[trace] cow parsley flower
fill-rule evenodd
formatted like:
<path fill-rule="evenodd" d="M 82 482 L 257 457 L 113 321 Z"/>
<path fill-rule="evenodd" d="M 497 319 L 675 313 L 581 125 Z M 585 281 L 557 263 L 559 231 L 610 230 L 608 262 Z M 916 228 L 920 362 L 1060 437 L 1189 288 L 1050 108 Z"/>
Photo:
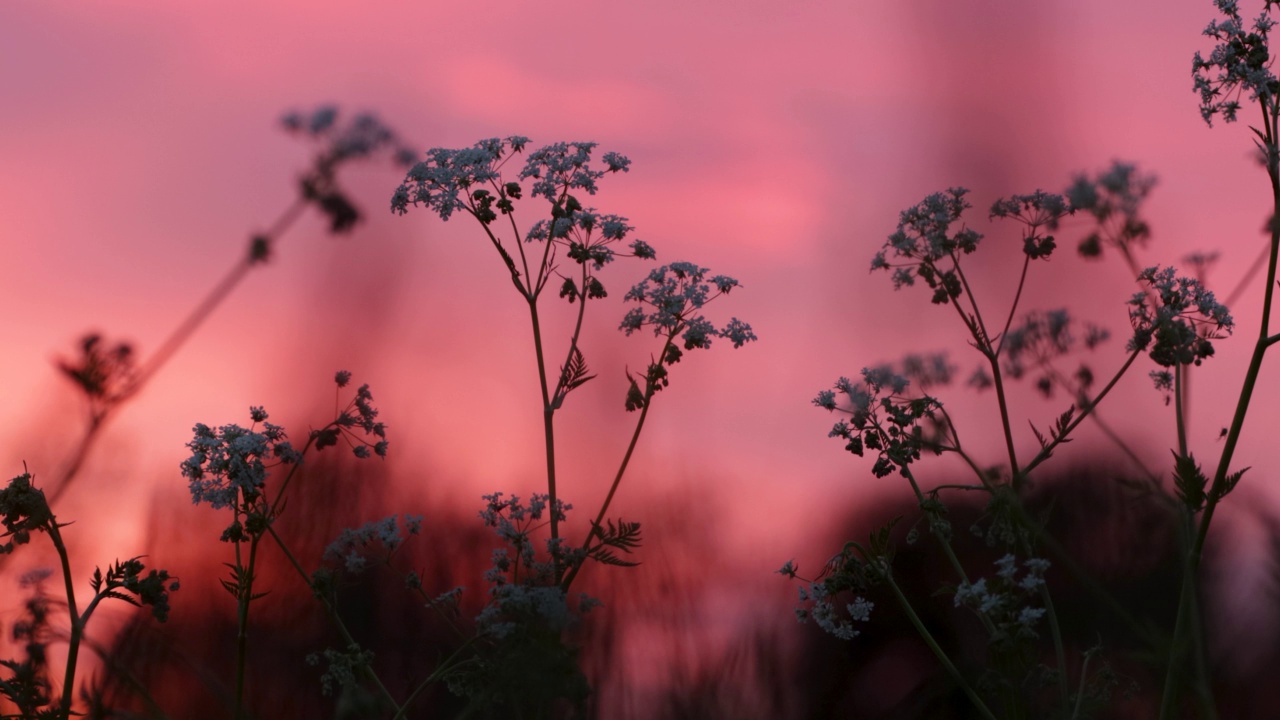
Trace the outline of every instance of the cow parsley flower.
<path fill-rule="evenodd" d="M 1074 211 L 1063 196 L 1038 190 L 1034 193 L 1027 195 L 1016 195 L 995 202 L 990 212 L 990 218 L 1007 218 L 1016 220 L 1026 226 L 1023 237 L 1025 254 L 1032 259 L 1048 258 L 1056 246 L 1054 236 L 1041 233 L 1041 227 L 1054 232 L 1058 227 L 1061 219 Z"/>
<path fill-rule="evenodd" d="M 1215 0 L 1216 7 L 1225 15 L 1225 19 L 1211 21 L 1202 34 L 1218 41 L 1207 59 L 1197 51 L 1194 56 L 1192 70 L 1195 91 L 1200 94 L 1200 110 L 1203 119 L 1211 126 L 1213 117 L 1220 114 L 1226 122 L 1234 122 L 1241 106 L 1239 98 L 1243 92 L 1250 99 L 1274 104 L 1280 85 L 1271 67 L 1272 59 L 1269 51 L 1268 34 L 1277 22 L 1268 15 L 1272 2 L 1268 1 L 1264 10 L 1248 29 L 1240 13 L 1237 0 Z"/>
<path fill-rule="evenodd" d="M 363 552 L 372 547 L 381 547 L 380 554 L 383 560 L 389 559 L 404 542 L 404 532 L 414 536 L 421 532 L 422 516 L 393 514 L 380 520 L 368 522 L 357 528 L 343 529 L 340 533 L 326 548 L 323 555 L 325 560 L 342 565 L 348 573 L 359 574 L 367 567 L 368 559 Z"/>
<path fill-rule="evenodd" d="M 231 424 L 214 429 L 199 422 L 193 427 L 194 438 L 187 445 L 193 454 L 181 464 L 182 475 L 187 478 L 194 503 L 208 502 L 215 510 L 234 506 L 241 496 L 248 502 L 260 496 L 268 475 L 268 463 L 275 461 L 287 464 L 299 462 L 301 458 L 289 443 L 283 428 L 263 421 L 261 430 Z M 259 407 L 251 408 L 251 417 L 266 417 L 266 413 Z"/>
<path fill-rule="evenodd" d="M 1150 236 L 1150 226 L 1140 215 L 1141 206 L 1156 184 L 1155 176 L 1140 173 L 1136 165 L 1116 160 L 1108 169 L 1090 177 L 1083 174 L 1077 175 L 1065 193 L 1070 205 L 1070 212 L 1085 211 L 1095 219 L 1097 228 L 1082 240 L 1078 249 L 1081 255 L 1087 258 L 1099 257 L 1106 244 L 1127 253 L 1132 245 L 1143 246 Z"/>
<path fill-rule="evenodd" d="M 965 198 L 968 189 L 955 187 L 944 193 L 934 193 L 915 206 L 902 211 L 897 228 L 873 259 L 871 270 L 892 270 L 894 289 L 913 285 L 918 276 L 934 291 L 933 302 L 937 304 L 947 303 L 961 294 L 963 287 L 953 266 L 960 254 L 974 253 L 983 235 L 966 227 L 953 231 L 952 226 L 960 222 L 964 211 L 972 206 Z M 942 264 L 945 259 L 950 259 L 950 265 Z"/>
<path fill-rule="evenodd" d="M 708 276 L 709 270 L 688 262 L 676 262 L 655 269 L 643 280 L 626 293 L 623 299 L 638 303 L 639 307 L 631 309 L 624 318 L 620 328 L 628 335 L 646 326 L 653 328 L 655 336 L 682 334 L 685 350 L 710 347 L 712 337 L 728 338 L 736 349 L 746 343 L 757 339 L 749 324 L 735 318 L 719 329 L 700 313 L 705 305 L 721 295 L 726 295 L 739 285 L 737 280 L 724 275 Z"/>
<path fill-rule="evenodd" d="M 469 190 L 498 181 L 501 162 L 510 154 L 521 151 L 529 139 L 519 136 L 511 136 L 505 139 L 493 138 L 479 141 L 470 148 L 455 149 L 433 148 L 427 151 L 425 160 L 418 163 L 409 170 L 405 180 L 392 195 L 392 210 L 399 214 L 406 214 L 409 205 L 425 205 L 447 222 L 456 210 L 468 208 Z"/>
<path fill-rule="evenodd" d="M 338 185 L 336 175 L 337 169 L 348 161 L 371 157 L 389 149 L 392 160 L 402 166 L 410 164 L 415 154 L 400 142 L 395 132 L 374 115 L 369 113 L 355 114 L 348 123 L 340 123 L 341 114 L 335 105 L 323 105 L 307 113 L 295 110 L 285 114 L 281 122 L 286 131 L 321 144 L 323 148 L 316 156 L 313 166 L 301 182 L 302 196 L 329 217 L 332 232 L 339 233 L 348 231 L 360 220 L 360 212 Z M 270 237 L 255 238 L 250 257 L 256 261 L 266 260 L 270 253 Z"/>
<path fill-rule="evenodd" d="M 942 405 L 931 396 L 909 397 L 904 395 L 910 383 L 907 378 L 894 372 L 892 367 L 887 365 L 862 369 L 862 382 L 855 382 L 845 377 L 839 378 L 833 390 L 821 391 L 812 403 L 829 411 L 839 411 L 849 416 L 848 420 L 838 420 L 827 436 L 844 440 L 846 450 L 861 457 L 867 448 L 878 452 L 873 472 L 878 478 L 903 469 L 919 458 L 922 450 L 933 444 L 925 437 L 924 424 L 938 424 Z M 837 393 L 847 399 L 847 405 L 841 408 L 837 402 Z"/>
<path fill-rule="evenodd" d="M 1152 266 L 1142 272 L 1137 279 L 1149 287 L 1150 292 L 1138 292 L 1131 298 L 1129 314 L 1134 333 L 1128 344 L 1129 351 L 1149 349 L 1148 354 L 1161 367 L 1193 364 L 1197 365 L 1214 354 L 1213 340 L 1229 336 L 1235 325 L 1227 308 L 1216 300 L 1215 296 L 1196 279 L 1178 275 L 1172 266 L 1162 269 Z"/>

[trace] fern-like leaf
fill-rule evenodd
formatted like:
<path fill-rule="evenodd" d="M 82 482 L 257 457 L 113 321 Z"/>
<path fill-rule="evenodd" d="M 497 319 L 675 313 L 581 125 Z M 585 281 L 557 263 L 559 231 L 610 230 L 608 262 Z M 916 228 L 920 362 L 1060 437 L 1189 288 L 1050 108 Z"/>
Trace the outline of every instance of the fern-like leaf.
<path fill-rule="evenodd" d="M 624 560 L 618 557 L 608 550 L 601 547 L 598 547 L 588 555 L 593 559 L 602 564 L 623 567 L 633 567 L 638 566 L 641 562 Z"/>
<path fill-rule="evenodd" d="M 616 549 L 628 554 L 640 546 L 642 540 L 640 523 L 623 521 L 620 517 L 616 524 L 609 519 L 604 526 L 597 524 L 593 527 L 594 535 L 599 539 L 599 543 L 588 551 L 589 557 L 603 564 L 627 567 L 638 566 L 640 562 L 624 560 L 607 548 Z"/>
<path fill-rule="evenodd" d="M 575 346 L 572 351 L 569 360 L 562 368 L 560 383 L 566 393 L 582 385 L 597 376 L 590 374 L 583 353 Z"/>
<path fill-rule="evenodd" d="M 1029 419 L 1028 421 L 1029 425 L 1031 428 L 1039 444 L 1042 449 L 1047 446 L 1047 440 L 1043 435 L 1035 426 Z"/>
<path fill-rule="evenodd" d="M 1175 486 L 1177 495 L 1186 507 L 1194 512 L 1200 511 L 1205 506 L 1205 490 L 1208 480 L 1190 454 L 1183 456 L 1174 452 L 1175 462 Z"/>
<path fill-rule="evenodd" d="M 1248 471 L 1251 467 L 1247 467 L 1226 477 L 1220 488 L 1216 487 L 1213 491 L 1216 500 L 1220 500 L 1232 491 L 1244 473 Z"/>
<path fill-rule="evenodd" d="M 1072 441 L 1065 437 L 1076 410 L 1076 406 L 1073 404 L 1058 418 L 1054 426 L 1051 430 L 1051 437 L 1060 444 Z"/>

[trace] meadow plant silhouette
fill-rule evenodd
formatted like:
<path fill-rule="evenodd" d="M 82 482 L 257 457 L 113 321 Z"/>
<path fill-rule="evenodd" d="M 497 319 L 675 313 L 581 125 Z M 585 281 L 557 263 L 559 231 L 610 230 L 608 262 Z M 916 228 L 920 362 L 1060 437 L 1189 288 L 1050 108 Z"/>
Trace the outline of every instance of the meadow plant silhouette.
<path fill-rule="evenodd" d="M 854 456 L 872 455 L 874 476 L 901 475 L 908 483 L 921 515 L 906 534 L 895 531 L 896 519 L 871 533 L 866 541 L 850 541 L 811 579 L 801 577 L 794 562 L 785 563 L 780 573 L 802 581 L 796 613 L 836 637 L 854 642 L 874 616 L 873 589 L 904 614 L 979 717 L 1081 717 L 1089 714 L 1110 679 L 1097 672 L 1110 639 L 1091 633 L 1066 635 L 1046 576 L 1055 565 L 1066 583 L 1098 587 L 1048 531 L 1049 522 L 1028 504 L 1045 462 L 1066 444 L 1143 354 L 1155 365 L 1149 379 L 1173 406 L 1177 432 L 1172 444 L 1172 488 L 1165 488 L 1153 472 L 1143 491 L 1165 499 L 1177 517 L 1180 584 L 1172 627 L 1142 628 L 1146 652 L 1163 664 L 1159 717 L 1216 716 L 1218 706 L 1206 661 L 1200 568 L 1206 540 L 1218 504 L 1234 490 L 1247 468 L 1236 468 L 1233 461 L 1265 352 L 1280 339 L 1270 325 L 1280 239 L 1280 84 L 1272 70 L 1268 42 L 1273 0 L 1251 24 L 1242 19 L 1235 0 L 1215 0 L 1221 15 L 1204 32 L 1217 43 L 1208 58 L 1196 53 L 1192 70 L 1203 119 L 1234 122 L 1244 103 L 1256 107 L 1260 124 L 1250 130 L 1274 194 L 1260 324 L 1235 408 L 1213 469 L 1206 475 L 1188 445 L 1186 395 L 1189 376 L 1236 327 L 1226 307 L 1203 284 L 1208 255 L 1186 260 L 1202 277 L 1190 277 L 1169 266 L 1141 267 L 1135 258 L 1152 233 L 1139 210 L 1155 181 L 1123 162 L 1094 177 L 1079 176 L 1061 195 L 1039 191 L 995 201 L 988 218 L 1021 224 L 1023 263 L 1011 305 L 995 313 L 979 301 L 966 269 L 984 236 L 964 223 L 970 205 L 964 187 L 936 193 L 901 213 L 897 229 L 871 261 L 872 271 L 888 271 L 895 289 L 925 285 L 934 304 L 953 309 L 982 361 L 969 384 L 994 393 L 1006 455 L 993 465 L 969 454 L 944 403 L 928 392 L 951 378 L 946 358 L 864 368 L 857 379 L 842 378 L 812 401 L 818 407 L 845 415 L 829 432 Z M 1120 366 L 1101 384 L 1088 364 L 1069 376 L 1057 368 L 1079 342 L 1080 326 L 1065 309 L 1017 314 L 1027 278 L 1058 248 L 1055 235 L 1072 215 L 1086 216 L 1093 226 L 1077 248 L 1087 258 L 1117 250 L 1136 277 L 1138 290 L 1127 303 L 1131 330 Z M 938 591 L 951 599 L 957 612 L 974 616 L 989 641 L 979 669 L 962 668 L 916 611 L 923 599 L 905 594 L 894 559 L 900 542 L 915 544 L 926 532 L 946 561 L 946 577 Z M 1064 387 L 1074 400 L 1046 427 L 1032 423 L 1033 446 L 1020 442 L 1008 404 L 1009 380 L 1037 373 L 1037 387 L 1047 395 Z M 962 563 L 948 504 L 957 492 L 987 496 L 986 514 L 972 527 L 999 556 L 984 566 Z M 958 455 L 973 473 L 968 482 L 927 484 L 917 468 L 925 453 Z M 1102 331 L 1086 325 L 1082 342 L 1092 350 L 1106 337 Z"/>
<path fill-rule="evenodd" d="M 362 712 L 403 718 L 432 687 L 443 684 L 470 703 L 468 712 L 497 717 L 548 717 L 582 713 L 589 690 L 566 634 L 576 619 L 600 601 L 569 591 L 587 561 L 623 567 L 638 564 L 627 558 L 642 542 L 639 522 L 608 518 L 608 511 L 631 460 L 656 393 L 670 385 L 670 369 L 690 351 L 709 348 L 716 337 L 740 346 L 756 339 L 749 325 L 734 318 L 719 327 L 703 315 L 705 305 L 738 287 L 738 281 L 684 261 L 655 268 L 624 295 L 634 305 L 619 326 L 627 335 L 650 328 L 660 343 L 639 374 L 623 373 L 629 383 L 618 404 L 638 418 L 607 495 L 581 539 L 571 541 L 560 532 L 571 506 L 557 495 L 554 416 L 570 394 L 594 378 L 581 345 L 581 332 L 588 302 L 608 295 L 599 273 L 621 253 L 616 249 L 633 230 L 625 218 L 584 207 L 577 196 L 594 194 L 602 176 L 627 170 L 630 160 L 613 152 L 603 155 L 603 168 L 590 163 L 594 143 L 559 143 L 531 152 L 514 180 L 502 177 L 502 167 L 528 144 L 524 137 L 483 141 L 463 150 L 434 149 L 411 169 L 392 199 L 392 208 L 403 214 L 412 205 L 425 205 L 446 221 L 457 211 L 473 216 L 498 252 L 530 314 L 542 401 L 546 454 L 546 493 L 533 493 L 527 501 L 498 492 L 485 496 L 480 519 L 506 546 L 492 552 L 488 597 L 472 620 L 462 618 L 461 586 L 430 593 L 418 571 L 403 572 L 403 585 L 452 629 L 457 641 L 455 650 L 397 700 L 375 670 L 372 656 L 353 636 L 339 610 L 338 591 L 373 563 L 388 565 L 405 536 L 421 532 L 423 517 L 394 515 L 341 532 L 326 548 L 318 567 L 307 567 L 275 526 L 286 508 L 287 492 L 309 455 L 343 445 L 358 459 L 387 456 L 389 443 L 368 385 L 361 385 L 344 405 L 339 397 L 333 417 L 296 447 L 262 407 L 249 408 L 249 426 L 196 424 L 182 468 L 194 503 L 230 513 L 219 540 L 232 545 L 227 577 L 219 582 L 236 603 L 235 661 L 229 702 L 231 717 L 249 717 L 246 695 L 251 611 L 266 594 L 258 584 L 263 540 L 274 546 L 322 605 L 342 642 L 307 659 L 324 666 L 323 691 L 358 698 Z M 301 197 L 270 234 L 253 237 L 249 253 L 146 366 L 137 371 L 127 344 L 105 351 L 99 336 L 86 337 L 79 362 L 63 361 L 62 370 L 82 388 L 90 403 L 89 432 L 60 488 L 68 486 L 101 425 L 115 408 L 131 397 L 253 266 L 269 257 L 272 241 L 309 202 L 329 215 L 333 232 L 349 231 L 359 214 L 337 187 L 332 170 L 339 160 L 365 155 L 395 140 L 377 121 L 357 120 L 353 132 L 339 134 L 303 181 Z M 21 544 L 36 529 L 50 533 L 68 566 L 49 504 L 26 475 L 14 480 L 4 499 L 7 530 Z M 102 597 L 118 597 L 168 609 L 165 591 L 178 589 L 163 570 L 140 582 L 141 563 L 135 558 L 108 571 Z M 542 336 L 539 299 L 554 279 L 559 297 L 576 308 L 574 329 L 558 371 L 549 369 Z M 83 620 L 76 615 L 69 568 L 66 590 L 72 611 L 71 654 L 61 702 L 51 706 L 40 685 L 8 693 L 25 715 L 37 711 L 62 718 L 73 712 L 74 654 Z M 290 114 L 285 128 L 315 136 L 326 135 L 336 118 L 327 107 L 307 117 Z M 545 216 L 522 231 L 516 223 L 516 204 L 524 199 L 545 201 Z M 648 243 L 632 238 L 624 254 L 649 260 L 657 255 Z M 13 668 L 41 682 L 47 666 L 36 660 Z M 350 384 L 351 374 L 340 370 L 333 378 L 340 394 Z M 88 703 L 98 708 L 100 693 Z"/>
<path fill-rule="evenodd" d="M 109 419 L 144 387 L 240 283 L 249 272 L 269 261 L 279 240 L 309 205 L 315 205 L 327 218 L 333 234 L 349 233 L 361 216 L 338 184 L 337 172 L 345 164 L 389 151 L 398 163 L 408 165 L 409 151 L 397 146 L 396 134 L 371 115 L 360 115 L 340 124 L 337 108 L 325 106 L 308 113 L 291 112 L 282 119 L 286 130 L 320 145 L 311 165 L 299 180 L 299 196 L 266 231 L 251 237 L 246 253 L 146 360 L 140 364 L 130 343 L 118 341 L 113 347 L 96 332 L 86 334 L 80 342 L 78 358 L 58 361 L 59 368 L 84 394 L 87 411 L 85 429 L 67 464 L 46 488 L 36 487 L 34 473 L 26 472 L 12 479 L 0 493 L 0 510 L 7 540 L 0 548 L 0 565 L 19 546 L 30 542 L 34 533 L 47 534 L 57 554 L 65 600 L 54 600 L 45 590 L 48 573 L 23 577 L 22 586 L 33 592 L 25 607 L 25 619 L 14 625 L 13 638 L 23 644 L 25 659 L 1 661 L 13 674 L 0 682 L 0 697 L 12 702 L 20 717 L 68 717 L 73 711 L 77 661 L 82 645 L 94 645 L 85 635 L 88 621 L 103 600 L 114 599 L 151 607 L 155 618 L 163 622 L 169 615 L 168 593 L 179 589 L 179 581 L 164 570 L 147 570 L 139 557 L 112 563 L 106 570 L 96 569 L 90 582 L 95 595 L 83 608 L 75 602 L 75 576 L 60 529 L 68 524 L 57 520 L 51 506 L 71 487 Z M 61 680 L 55 688 L 47 658 L 48 644 L 65 641 L 68 650 Z M 215 502 L 235 502 L 214 488 L 193 486 L 193 492 L 208 492 L 212 497 L 195 496 Z M 68 615 L 66 628 L 54 628 L 48 616 L 55 609 Z M 285 460 L 296 457 L 284 440 L 273 446 Z M 385 453 L 385 444 L 370 446 Z M 266 429 L 277 439 L 278 430 Z"/>
<path fill-rule="evenodd" d="M 992 396 L 999 411 L 1003 456 L 993 463 L 971 455 L 937 390 L 953 385 L 958 371 L 946 355 L 916 355 L 839 380 L 812 403 L 842 417 L 829 432 L 854 456 L 873 455 L 872 474 L 905 478 L 915 510 L 849 542 L 811 578 L 790 561 L 779 572 L 801 583 L 796 615 L 844 643 L 877 647 L 881 623 L 913 629 L 936 664 L 931 674 L 911 655 L 915 705 L 876 709 L 901 716 L 1082 718 L 1136 712 L 1168 718 L 1258 709 L 1220 694 L 1232 685 L 1208 663 L 1204 576 L 1206 541 L 1216 510 L 1246 474 L 1234 457 L 1265 354 L 1280 338 L 1269 325 L 1280 245 L 1280 84 L 1270 66 L 1271 0 L 1253 23 L 1245 22 L 1234 0 L 1214 0 L 1222 16 L 1207 27 L 1213 52 L 1192 62 L 1203 119 L 1233 122 L 1256 105 L 1255 144 L 1274 193 L 1259 330 L 1215 464 L 1204 472 L 1187 440 L 1189 378 L 1237 328 L 1227 308 L 1206 286 L 1212 254 L 1186 258 L 1191 275 L 1137 259 L 1153 233 L 1140 210 L 1155 181 L 1126 162 L 1075 180 L 1061 193 L 1034 192 L 998 200 L 988 218 L 1020 225 L 1022 266 L 1009 308 L 980 304 L 967 269 L 984 238 L 963 219 L 971 206 L 963 187 L 933 194 L 906 210 L 870 267 L 889 273 L 894 289 L 921 286 L 958 317 L 981 361 L 966 384 Z M 370 388 L 337 371 L 334 412 L 297 447 L 261 406 L 248 408 L 249 424 L 195 425 L 181 473 L 194 501 L 225 515 L 226 571 L 218 584 L 234 599 L 234 616 L 217 641 L 189 646 L 233 658 L 216 680 L 217 715 L 237 718 L 297 712 L 302 705 L 256 708 L 250 666 L 259 653 L 287 663 L 281 647 L 257 642 L 251 629 L 296 610 L 270 604 L 263 578 L 293 574 L 327 619 L 332 647 L 300 649 L 342 717 L 438 717 L 557 718 L 598 716 L 574 633 L 599 600 L 580 590 L 587 563 L 632 567 L 643 537 L 639 521 L 610 512 L 655 402 L 684 355 L 722 340 L 739 347 L 757 338 L 737 317 L 717 325 L 703 314 L 709 303 L 739 287 L 738 281 L 687 261 L 658 266 L 626 292 L 622 332 L 653 331 L 655 350 L 637 366 L 611 370 L 627 380 L 617 404 L 636 418 L 604 499 L 583 527 L 573 528 L 557 474 L 556 416 L 570 396 L 595 378 L 583 332 L 587 306 L 607 296 L 605 268 L 620 258 L 657 259 L 624 218 L 583 204 L 606 176 L 629 171 L 630 160 L 585 141 L 530 149 L 525 137 L 492 138 L 461 149 L 433 148 L 420 163 L 377 119 L 364 115 L 343 126 L 332 108 L 285 116 L 285 128 L 322 148 L 299 182 L 299 196 L 156 351 L 141 363 L 131 345 L 88 333 L 61 369 L 86 395 L 88 414 L 84 437 L 47 491 L 26 468 L 0 492 L 4 555 L 44 533 L 59 557 L 58 569 L 22 578 L 29 599 L 12 633 L 24 657 L 3 661 L 4 718 L 120 717 L 112 702 L 161 718 L 179 683 L 171 667 L 128 668 L 126 660 L 155 661 L 144 625 L 132 622 L 111 649 L 86 634 L 89 619 L 107 598 L 147 607 L 165 622 L 178 579 L 133 557 L 94 572 L 90 601 L 77 603 L 74 571 L 53 505 L 75 480 L 105 422 L 138 393 L 250 271 L 270 258 L 280 237 L 309 205 L 323 212 L 333 233 L 350 232 L 361 216 L 336 180 L 344 163 L 387 151 L 410 168 L 389 203 L 396 214 L 422 206 L 444 220 L 469 215 L 495 252 L 529 316 L 544 442 L 545 487 L 527 495 L 486 494 L 471 533 L 446 520 L 398 513 L 355 523 L 321 542 L 289 526 L 291 507 L 320 513 L 324 485 L 299 479 L 358 472 L 350 463 L 395 456 Z M 1122 487 L 1143 505 L 1127 518 L 1160 545 L 1129 573 L 1146 580 L 1138 590 L 1099 580 L 1100 567 L 1071 537 L 1070 472 L 1053 482 L 1046 463 L 1092 421 L 1141 472 Z M 1058 249 L 1057 235 L 1078 217 L 1089 224 L 1076 249 L 1087 258 L 1118 254 L 1138 283 L 1126 307 L 1131 329 L 1122 356 L 1061 369 L 1077 352 L 1109 349 L 1107 332 L 1060 309 L 1020 309 L 1025 284 Z M 860 706 L 841 695 L 839 677 L 824 687 L 825 701 L 795 700 L 775 680 L 786 671 L 773 636 L 760 633 L 743 661 L 726 662 L 723 676 L 757 684 L 754 709 L 710 674 L 672 692 L 660 711 L 670 717 L 749 716 L 831 717 Z M 1137 363 L 1151 362 L 1149 378 L 1177 418 L 1169 487 L 1140 461 L 1119 430 L 1103 421 L 1098 408 Z M 404 570 L 409 538 L 459 535 L 467 557 L 485 553 L 479 530 L 497 535 L 483 578 L 488 594 L 465 592 L 455 569 Z M 1026 378 L 1046 397 L 1070 395 L 1069 406 L 1024 439 L 1010 409 L 1011 384 Z M 972 472 L 970 479 L 930 483 L 919 468 L 925 454 L 954 454 Z M 572 332 L 558 349 L 545 336 L 547 287 L 570 309 Z M 78 681 L 77 659 L 85 647 L 105 657 L 107 680 Z M 416 612 L 393 627 L 375 618 L 384 607 Z M 1115 693 L 1131 680 L 1146 699 L 1135 704 Z M 348 449 L 347 464 L 316 457 L 332 447 Z M 60 669 L 47 652 L 54 642 L 68 648 Z M 1076 496 L 1114 499 L 1117 486 Z M 161 651 L 176 659 L 184 646 L 179 638 Z"/>

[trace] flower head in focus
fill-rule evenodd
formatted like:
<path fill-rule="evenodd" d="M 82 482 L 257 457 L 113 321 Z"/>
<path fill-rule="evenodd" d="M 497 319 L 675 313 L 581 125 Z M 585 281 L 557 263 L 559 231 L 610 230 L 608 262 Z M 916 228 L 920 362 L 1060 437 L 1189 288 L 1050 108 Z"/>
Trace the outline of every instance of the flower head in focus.
<path fill-rule="evenodd" d="M 873 258 L 871 270 L 891 270 L 894 289 L 913 285 L 917 278 L 923 279 L 934 292 L 932 302 L 943 305 L 960 296 L 963 286 L 953 267 L 939 265 L 948 258 L 954 266 L 960 254 L 974 253 L 983 235 L 966 227 L 953 231 L 952 226 L 960 223 L 963 213 L 972 206 L 965 198 L 969 191 L 964 188 L 954 187 L 943 193 L 934 193 L 916 205 L 901 212 L 897 229 Z"/>
<path fill-rule="evenodd" d="M 1160 269 L 1154 266 L 1145 269 L 1137 279 L 1150 290 L 1136 293 L 1129 302 L 1129 314 L 1134 333 L 1127 346 L 1130 351 L 1147 350 L 1151 359 L 1163 368 L 1189 364 L 1200 365 L 1204 359 L 1212 356 L 1215 351 L 1211 341 L 1229 336 L 1234 328 L 1234 322 L 1227 308 L 1196 279 L 1177 275 L 1173 267 Z M 1167 371 L 1156 371 L 1151 375 L 1158 389 L 1168 390 L 1172 379 Z"/>
<path fill-rule="evenodd" d="M 1195 53 L 1192 70 L 1195 91 L 1199 93 L 1201 116 L 1211 126 L 1214 115 L 1221 115 L 1226 122 L 1235 122 L 1240 106 L 1239 95 L 1246 93 L 1249 100 L 1264 102 L 1273 110 L 1280 84 L 1272 69 L 1273 58 L 1269 54 L 1268 35 L 1275 23 L 1269 13 L 1276 0 L 1266 0 L 1263 11 L 1253 22 L 1251 28 L 1247 26 L 1240 13 L 1237 0 L 1215 0 L 1215 5 L 1226 18 L 1212 20 L 1202 33 L 1218 42 L 1206 60 L 1199 51 Z"/>

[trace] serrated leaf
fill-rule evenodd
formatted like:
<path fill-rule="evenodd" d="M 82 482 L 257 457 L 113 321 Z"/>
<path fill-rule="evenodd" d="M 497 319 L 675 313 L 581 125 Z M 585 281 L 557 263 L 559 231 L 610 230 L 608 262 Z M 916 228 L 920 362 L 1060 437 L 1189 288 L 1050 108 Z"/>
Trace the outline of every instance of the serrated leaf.
<path fill-rule="evenodd" d="M 1067 432 L 1077 407 L 1073 404 L 1058 418 L 1054 427 L 1051 431 L 1051 435 L 1055 441 L 1062 443 L 1070 442 L 1071 441 L 1063 436 Z"/>
<path fill-rule="evenodd" d="M 601 545 L 614 547 L 629 553 L 633 549 L 639 547 L 642 540 L 641 533 L 641 526 L 639 522 L 627 522 L 619 518 L 616 526 L 612 520 L 606 520 L 605 526 L 595 525 L 594 529 Z"/>
<path fill-rule="evenodd" d="M 1205 490 L 1208 480 L 1194 460 L 1193 455 L 1180 456 L 1174 451 L 1175 463 L 1174 477 L 1177 496 L 1192 512 L 1197 512 L 1204 508 L 1205 501 Z"/>
<path fill-rule="evenodd" d="M 1248 471 L 1251 467 L 1247 467 L 1226 477 L 1220 488 L 1215 488 L 1214 492 L 1215 498 L 1219 500 L 1224 497 L 1232 491 L 1244 473 Z"/>
<path fill-rule="evenodd" d="M 599 547 L 589 553 L 589 557 L 603 564 L 622 567 L 634 567 L 639 565 L 640 563 L 636 561 L 629 561 L 619 558 L 607 549 Z"/>
<path fill-rule="evenodd" d="M 891 558 L 893 554 L 890 542 L 891 531 L 902 518 L 902 516 L 896 516 L 885 525 L 872 533 L 870 537 L 870 548 L 873 555 L 878 557 Z"/>
<path fill-rule="evenodd" d="M 1031 428 L 1039 444 L 1042 449 L 1047 446 L 1047 441 L 1046 439 L 1030 420 L 1028 420 L 1029 425 Z"/>
<path fill-rule="evenodd" d="M 562 367 L 560 383 L 566 392 L 574 389 L 597 376 L 590 375 L 582 352 L 575 346 L 572 351 L 568 362 Z"/>
<path fill-rule="evenodd" d="M 643 408 L 646 404 L 645 395 L 640 389 L 637 382 L 627 370 L 626 375 L 629 381 L 630 385 L 625 402 L 625 409 L 630 412 Z"/>
<path fill-rule="evenodd" d="M 104 598 L 112 598 L 124 601 L 136 607 L 141 607 L 140 603 L 135 598 L 115 591 L 108 591 L 102 594 Z"/>

